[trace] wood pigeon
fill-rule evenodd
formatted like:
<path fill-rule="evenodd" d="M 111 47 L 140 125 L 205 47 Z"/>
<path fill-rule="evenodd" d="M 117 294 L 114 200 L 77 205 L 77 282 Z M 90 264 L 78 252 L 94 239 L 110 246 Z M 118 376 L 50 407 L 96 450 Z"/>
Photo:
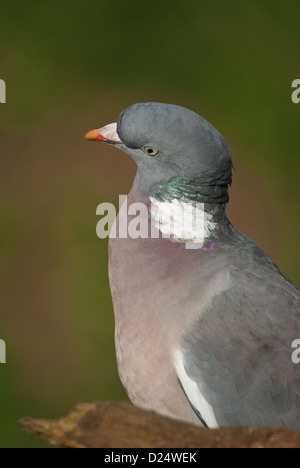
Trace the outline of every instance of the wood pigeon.
<path fill-rule="evenodd" d="M 105 142 L 116 146 L 131 156 L 137 165 L 137 173 L 128 198 L 128 207 L 137 202 L 147 207 L 146 212 L 141 209 L 139 221 L 157 229 L 159 236 L 130 236 L 118 235 L 109 241 L 109 274 L 116 323 L 115 336 L 117 360 L 120 378 L 132 402 L 136 405 L 176 419 L 213 428 L 224 426 L 276 426 L 284 424 L 300 429 L 300 365 L 292 361 L 292 342 L 300 337 L 300 289 L 276 266 L 262 249 L 235 228 L 226 218 L 226 207 L 233 169 L 230 151 L 221 134 L 201 116 L 180 106 L 160 103 L 138 103 L 121 112 L 118 122 L 88 133 L 85 139 Z M 186 221 L 182 214 L 190 211 L 195 214 Z M 128 222 L 134 218 L 128 209 Z M 121 222 L 119 213 L 115 225 Z"/>

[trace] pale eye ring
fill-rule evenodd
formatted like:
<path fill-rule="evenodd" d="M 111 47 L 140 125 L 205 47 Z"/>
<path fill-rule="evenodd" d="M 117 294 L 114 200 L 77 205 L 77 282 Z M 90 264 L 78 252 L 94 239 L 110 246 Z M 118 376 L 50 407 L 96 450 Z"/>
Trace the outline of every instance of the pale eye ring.
<path fill-rule="evenodd" d="M 152 147 L 146 146 L 145 145 L 142 149 L 144 152 L 150 156 L 157 156 L 155 155 L 159 154 L 159 151 L 158 150 Z"/>

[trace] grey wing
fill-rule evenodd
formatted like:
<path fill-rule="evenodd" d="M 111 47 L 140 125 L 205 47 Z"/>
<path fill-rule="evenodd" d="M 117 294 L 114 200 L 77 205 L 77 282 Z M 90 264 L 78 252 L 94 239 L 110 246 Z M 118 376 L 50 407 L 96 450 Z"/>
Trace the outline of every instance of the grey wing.
<path fill-rule="evenodd" d="M 277 426 L 283 424 L 300 429 L 300 365 L 292 362 L 292 341 L 300 338 L 300 290 L 282 274 L 275 266 L 250 264 L 242 269 L 237 267 L 229 269 L 233 286 L 213 299 L 210 305 L 183 339 L 181 351 L 177 364 L 177 372 L 184 391 L 196 413 L 209 427 L 226 426 Z"/>

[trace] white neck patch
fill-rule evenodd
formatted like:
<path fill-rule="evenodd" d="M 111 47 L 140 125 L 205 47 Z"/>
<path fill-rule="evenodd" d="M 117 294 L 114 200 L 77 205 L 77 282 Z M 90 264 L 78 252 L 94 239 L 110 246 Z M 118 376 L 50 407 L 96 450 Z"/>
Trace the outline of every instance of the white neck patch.
<path fill-rule="evenodd" d="M 150 213 L 155 227 L 162 233 L 164 238 L 170 238 L 175 241 L 180 242 L 187 242 L 201 244 L 203 245 L 204 241 L 208 239 L 211 234 L 216 228 L 216 224 L 213 220 L 213 215 L 209 213 L 205 213 L 205 207 L 204 203 L 194 202 L 188 202 L 177 199 L 174 199 L 170 201 L 159 201 L 152 197 L 150 197 L 151 204 Z"/>

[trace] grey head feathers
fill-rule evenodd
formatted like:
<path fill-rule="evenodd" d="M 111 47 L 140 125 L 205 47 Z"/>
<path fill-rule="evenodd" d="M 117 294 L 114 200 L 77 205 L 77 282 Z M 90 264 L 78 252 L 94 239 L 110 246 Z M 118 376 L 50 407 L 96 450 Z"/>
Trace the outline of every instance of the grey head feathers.
<path fill-rule="evenodd" d="M 123 144 L 121 148 L 134 159 L 138 167 L 136 183 L 142 191 L 155 193 L 162 190 L 172 197 L 178 197 L 195 193 L 202 191 L 202 198 L 195 200 L 210 203 L 223 203 L 228 201 L 227 188 L 230 183 L 233 169 L 230 151 L 222 135 L 206 120 L 196 113 L 180 106 L 153 102 L 135 104 L 122 112 L 117 122 L 117 132 Z M 155 155 L 146 153 L 149 148 L 155 150 Z"/>

